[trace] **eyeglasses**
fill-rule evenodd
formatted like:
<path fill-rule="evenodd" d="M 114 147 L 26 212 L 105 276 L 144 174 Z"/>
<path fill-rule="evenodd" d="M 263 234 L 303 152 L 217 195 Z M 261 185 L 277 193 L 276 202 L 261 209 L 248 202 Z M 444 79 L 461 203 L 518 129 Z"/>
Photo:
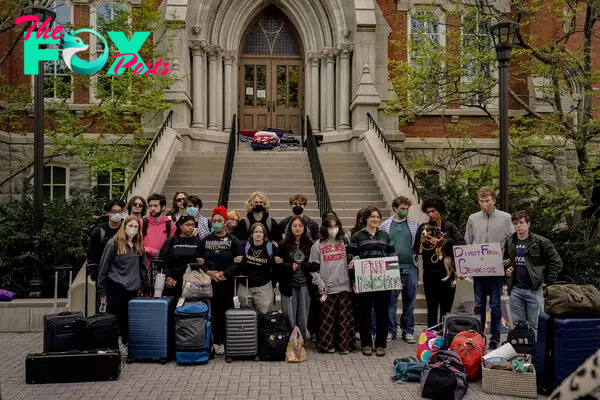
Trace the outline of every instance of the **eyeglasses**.
<path fill-rule="evenodd" d="M 177 197 L 176 202 L 181 202 L 185 200 L 185 198 L 178 198 Z"/>
<path fill-rule="evenodd" d="M 110 213 L 115 214 L 121 214 L 125 211 L 121 210 L 110 210 Z"/>
<path fill-rule="evenodd" d="M 143 207 L 143 204 L 141 203 L 136 202 L 136 203 L 131 204 L 136 207 Z"/>

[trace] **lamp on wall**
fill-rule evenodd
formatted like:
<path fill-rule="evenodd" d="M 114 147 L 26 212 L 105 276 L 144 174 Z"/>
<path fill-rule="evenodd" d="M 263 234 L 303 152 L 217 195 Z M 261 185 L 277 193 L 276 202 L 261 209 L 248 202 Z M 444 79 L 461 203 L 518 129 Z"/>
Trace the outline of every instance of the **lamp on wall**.
<path fill-rule="evenodd" d="M 505 17 L 490 25 L 489 29 L 496 51 L 499 70 L 499 119 L 500 141 L 500 208 L 504 211 L 508 212 L 509 193 L 508 186 L 508 160 L 509 156 L 508 137 L 508 64 L 511 57 L 511 52 L 512 48 L 516 42 L 516 37 L 519 30 L 519 24 L 511 20 L 505 16 Z"/>

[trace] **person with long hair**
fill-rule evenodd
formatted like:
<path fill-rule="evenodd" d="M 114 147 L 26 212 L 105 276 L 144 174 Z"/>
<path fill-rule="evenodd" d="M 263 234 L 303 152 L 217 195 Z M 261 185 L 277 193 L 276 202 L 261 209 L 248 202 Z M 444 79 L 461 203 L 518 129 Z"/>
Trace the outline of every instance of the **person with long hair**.
<path fill-rule="evenodd" d="M 373 342 L 371 332 L 371 309 L 375 308 L 376 328 L 376 337 L 375 341 L 376 355 L 382 358 L 386 353 L 388 326 L 388 308 L 391 294 L 391 290 L 367 292 L 358 294 L 359 322 L 360 340 L 364 356 L 371 356 L 373 351 Z M 387 257 L 396 255 L 395 250 L 388 233 L 380 229 L 381 215 L 379 209 L 373 206 L 368 206 L 363 213 L 361 221 L 364 228 L 354 234 L 351 239 L 349 248 L 352 255 L 361 259 L 365 259 Z"/>
<path fill-rule="evenodd" d="M 187 200 L 188 194 L 185 192 L 176 192 L 173 197 L 172 204 L 172 208 L 166 213 L 167 217 L 171 218 L 175 224 L 186 212 L 187 204 Z"/>
<path fill-rule="evenodd" d="M 349 241 L 353 235 L 363 229 L 362 217 L 366 209 L 367 208 L 363 208 L 358 211 L 356 217 L 355 225 L 349 230 L 347 237 Z"/>
<path fill-rule="evenodd" d="M 256 222 L 251 226 L 241 263 L 240 274 L 248 277 L 248 291 L 244 282 L 238 282 L 238 288 L 237 292 L 240 299 L 241 304 L 246 304 L 264 314 L 268 313 L 271 309 L 273 298 L 273 289 L 272 285 L 273 277 L 273 269 L 276 264 L 280 264 L 284 261 L 279 257 L 277 243 L 269 242 L 265 227 L 261 222 Z"/>
<path fill-rule="evenodd" d="M 143 197 L 139 196 L 134 196 L 130 198 L 127 204 L 127 211 L 129 216 L 136 216 L 140 220 L 146 215 L 147 209 L 147 202 Z"/>
<path fill-rule="evenodd" d="M 282 241 L 282 232 L 280 232 L 277 221 L 269 215 L 270 205 L 269 199 L 264 193 L 256 191 L 251 194 L 246 202 L 246 209 L 247 215 L 239 221 L 234 233 L 242 242 L 248 239 L 250 229 L 255 223 L 260 222 L 265 229 L 265 235 L 271 240 L 277 242 Z"/>
<path fill-rule="evenodd" d="M 320 326 L 317 341 L 318 348 L 323 352 L 334 353 L 336 343 L 340 354 L 348 354 L 353 347 L 352 343 L 355 328 L 351 292 L 351 276 L 354 272 L 348 270 L 348 256 L 342 224 L 338 217 L 333 213 L 328 213 L 323 218 L 319 233 L 319 238 L 312 246 L 309 260 L 313 268 L 312 276 L 313 282 L 318 288 L 321 298 L 322 306 L 320 312 Z"/>
<path fill-rule="evenodd" d="M 135 216 L 131 215 L 126 217 L 118 233 L 108 241 L 103 253 L 100 263 L 97 285 L 97 290 L 101 305 L 109 313 L 117 316 L 121 341 L 120 349 L 123 355 L 127 354 L 128 332 L 128 302 L 137 296 L 146 278 L 146 255 L 143 244 L 139 219 Z"/>
<path fill-rule="evenodd" d="M 225 225 L 226 229 L 228 232 L 233 234 L 239 222 L 242 218 L 238 211 L 233 209 L 231 209 L 227 211 L 227 217 Z"/>
<path fill-rule="evenodd" d="M 281 295 L 281 301 L 283 313 L 288 320 L 291 329 L 298 326 L 303 337 L 306 337 L 310 298 L 308 284 L 310 280 L 311 265 L 308 261 L 312 242 L 310 234 L 302 216 L 295 215 L 291 218 L 286 226 L 285 239 L 279 243 L 280 254 L 283 261 L 282 266 L 275 266 L 274 275 L 278 282 Z"/>

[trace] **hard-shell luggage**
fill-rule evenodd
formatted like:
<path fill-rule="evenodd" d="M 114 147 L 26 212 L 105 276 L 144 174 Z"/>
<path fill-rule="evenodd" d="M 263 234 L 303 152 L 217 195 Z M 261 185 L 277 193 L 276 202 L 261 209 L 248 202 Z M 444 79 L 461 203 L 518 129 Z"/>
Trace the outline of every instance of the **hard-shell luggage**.
<path fill-rule="evenodd" d="M 26 380 L 27 384 L 59 383 L 82 382 L 105 381 L 117 380 L 120 374 L 121 368 L 121 357 L 120 352 L 107 349 L 98 351 L 80 351 L 49 353 L 29 354 L 26 358 L 25 364 Z"/>
<path fill-rule="evenodd" d="M 443 334 L 445 341 L 445 345 L 449 348 L 455 336 L 459 333 L 465 331 L 474 331 L 483 335 L 483 326 L 480 317 L 471 314 L 463 313 L 455 313 L 451 314 L 447 314 L 443 319 Z"/>
<path fill-rule="evenodd" d="M 246 307 L 238 308 L 233 308 L 226 311 L 225 316 L 226 324 L 225 347 L 226 361 L 231 362 L 233 357 L 254 357 L 258 361 L 258 313 L 255 309 L 248 308 L 246 303 Z M 248 290 L 248 284 L 247 277 L 240 276 L 235 278 L 234 285 L 234 296 L 237 296 L 237 278 L 246 278 L 246 285 Z"/>
<path fill-rule="evenodd" d="M 44 322 L 43 353 L 56 352 L 64 352 L 76 350 L 80 347 L 80 321 L 83 317 L 82 312 L 68 312 L 64 311 L 56 314 L 44 315 Z"/>
<path fill-rule="evenodd" d="M 534 362 L 537 371 L 538 391 L 543 394 L 550 394 L 566 378 L 573 372 L 589 357 L 597 351 L 600 340 L 600 317 L 589 318 L 553 317 L 541 312 L 538 323 L 538 334 Z"/>
<path fill-rule="evenodd" d="M 212 328 L 209 302 L 201 300 L 186 302 L 175 310 L 175 357 L 177 364 L 182 365 L 202 364 L 207 362 L 210 358 L 212 350 Z"/>
<path fill-rule="evenodd" d="M 289 326 L 287 319 L 280 311 L 274 311 L 260 316 L 259 323 L 258 348 L 258 355 L 262 361 L 284 361 L 287 347 L 291 332 Z"/>
<path fill-rule="evenodd" d="M 134 361 L 159 361 L 164 364 L 173 357 L 174 339 L 174 329 L 173 318 L 176 302 L 175 297 L 150 298 L 140 297 L 131 300 L 128 305 L 129 321 L 128 363 Z"/>
<path fill-rule="evenodd" d="M 98 314 L 90 317 L 84 318 L 79 321 L 81 333 L 80 344 L 79 348 L 87 350 L 110 349 L 118 349 L 118 319 L 115 315 L 109 314 Z"/>

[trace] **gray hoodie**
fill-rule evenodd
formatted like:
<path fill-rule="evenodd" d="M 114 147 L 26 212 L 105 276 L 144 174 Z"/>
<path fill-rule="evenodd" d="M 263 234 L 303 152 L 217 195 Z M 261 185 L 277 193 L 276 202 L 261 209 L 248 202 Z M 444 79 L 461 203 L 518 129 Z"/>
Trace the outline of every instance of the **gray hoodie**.
<path fill-rule="evenodd" d="M 490 215 L 480 211 L 469 216 L 466 227 L 465 236 L 465 240 L 468 245 L 486 243 L 502 243 L 508 237 L 514 233 L 514 227 L 512 223 L 510 214 L 496 209 L 494 209 Z"/>
<path fill-rule="evenodd" d="M 350 283 L 350 279 L 348 273 L 348 267 L 346 249 L 343 241 L 327 241 L 322 243 L 318 239 L 311 248 L 309 263 L 317 262 L 320 266 L 319 272 L 310 272 L 313 279 L 313 283 L 318 286 L 326 284 L 328 288 L 328 292 L 332 294 L 351 290 Z"/>

